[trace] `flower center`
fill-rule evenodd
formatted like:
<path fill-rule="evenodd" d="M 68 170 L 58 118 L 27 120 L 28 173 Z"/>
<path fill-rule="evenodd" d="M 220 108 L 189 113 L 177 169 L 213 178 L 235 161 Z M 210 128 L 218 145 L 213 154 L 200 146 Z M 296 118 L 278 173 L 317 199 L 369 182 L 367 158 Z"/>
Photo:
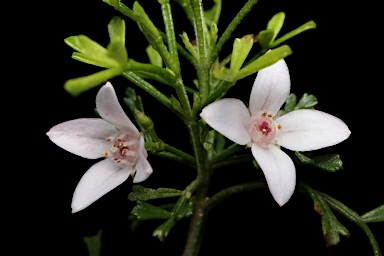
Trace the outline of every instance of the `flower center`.
<path fill-rule="evenodd" d="M 103 153 L 103 156 L 111 158 L 117 164 L 122 167 L 127 166 L 133 167 L 137 163 L 139 155 L 139 140 L 131 135 L 128 131 L 119 131 L 114 134 L 106 138 L 106 140 L 111 142 L 110 146 L 110 150 Z"/>
<path fill-rule="evenodd" d="M 251 137 L 252 141 L 253 141 L 263 147 L 265 147 L 269 144 L 276 143 L 275 137 L 278 131 L 282 129 L 281 125 L 274 122 L 272 113 L 265 111 L 260 111 L 253 115 L 252 115 L 247 125 L 247 129 Z"/>

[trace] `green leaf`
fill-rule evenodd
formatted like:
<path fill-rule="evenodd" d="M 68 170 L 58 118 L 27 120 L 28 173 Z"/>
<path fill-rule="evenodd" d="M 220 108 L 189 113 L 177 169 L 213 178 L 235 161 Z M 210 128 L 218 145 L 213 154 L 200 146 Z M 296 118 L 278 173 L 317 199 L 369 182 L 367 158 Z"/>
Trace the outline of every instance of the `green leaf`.
<path fill-rule="evenodd" d="M 177 221 L 183 218 L 190 217 L 193 213 L 193 204 L 192 202 L 188 202 L 177 211 L 175 215 L 175 220 Z"/>
<path fill-rule="evenodd" d="M 168 219 L 173 218 L 173 214 L 170 212 L 164 209 L 150 204 L 140 200 L 138 200 L 136 205 L 132 210 L 131 214 L 135 216 L 138 220 L 161 219 Z"/>
<path fill-rule="evenodd" d="M 80 35 L 76 36 L 72 36 L 65 38 L 64 42 L 71 47 L 82 54 L 74 55 L 74 59 L 82 61 L 82 59 L 88 60 L 83 62 L 92 64 L 92 63 L 98 63 L 95 65 L 111 68 L 115 67 L 119 67 L 119 63 L 108 55 L 108 50 L 103 47 L 91 39 L 84 35 Z"/>
<path fill-rule="evenodd" d="M 213 74 L 215 78 L 229 82 L 231 82 L 231 83 L 236 81 L 237 74 L 238 73 L 226 68 L 223 68 L 219 69 L 215 69 L 213 70 Z"/>
<path fill-rule="evenodd" d="M 285 18 L 285 14 L 284 12 L 280 12 L 276 14 L 275 14 L 268 23 L 267 28 L 267 30 L 271 30 L 273 31 L 273 35 L 271 39 L 271 42 L 273 42 L 277 36 L 281 29 L 284 23 Z"/>
<path fill-rule="evenodd" d="M 127 52 L 125 46 L 125 30 L 126 32 L 125 24 L 124 20 L 117 16 L 114 16 L 108 25 L 108 30 L 110 39 L 110 43 L 109 43 L 107 48 L 108 50 L 108 55 L 118 61 L 120 65 L 124 65 L 127 62 L 128 58 Z"/>
<path fill-rule="evenodd" d="M 325 211 L 321 214 L 321 218 L 323 234 L 325 241 L 326 245 L 329 246 L 337 245 L 340 241 L 340 235 L 344 236 L 349 237 L 350 235 L 349 231 L 339 222 L 326 202 L 322 199 L 321 200 L 323 204 L 323 211 Z"/>
<path fill-rule="evenodd" d="M 99 230 L 96 235 L 92 236 L 86 236 L 83 238 L 88 250 L 88 255 L 91 256 L 99 256 L 101 253 L 102 242 L 101 239 L 102 234 L 102 230 Z"/>
<path fill-rule="evenodd" d="M 384 204 L 368 212 L 361 216 L 362 220 L 366 223 L 379 222 L 384 222 Z"/>
<path fill-rule="evenodd" d="M 327 171 L 331 172 L 335 172 L 343 169 L 343 163 L 338 154 L 329 154 L 325 155 L 317 156 L 310 158 L 296 151 L 295 154 L 296 156 L 302 163 L 311 165 L 317 168 Z"/>
<path fill-rule="evenodd" d="M 282 59 L 292 54 L 292 51 L 288 45 L 283 45 L 266 53 L 243 68 L 238 72 L 236 76 L 236 80 L 238 80 L 255 73 L 262 69 L 275 63 L 281 59 Z"/>
<path fill-rule="evenodd" d="M 271 48 L 269 47 L 272 41 L 273 35 L 274 37 L 274 31 L 272 30 L 267 30 L 269 29 L 261 31 L 257 36 L 258 40 L 258 41 L 262 49 L 267 49 Z"/>
<path fill-rule="evenodd" d="M 152 236 L 157 238 L 162 242 L 164 242 L 170 231 L 174 226 L 176 223 L 177 222 L 173 219 L 169 219 L 161 225 L 157 228 L 156 228 L 152 234 Z"/>
<path fill-rule="evenodd" d="M 134 185 L 132 188 L 133 192 L 132 192 L 128 195 L 128 199 L 132 201 L 146 201 L 148 200 L 162 198 L 177 197 L 182 195 L 182 191 L 176 189 L 166 188 L 160 188 L 156 189 L 146 188 L 139 185 Z"/>
<path fill-rule="evenodd" d="M 310 29 L 314 29 L 316 28 L 316 24 L 314 21 L 310 21 L 306 23 L 292 31 L 289 32 L 281 37 L 275 41 L 270 45 L 270 48 L 272 48 L 276 47 L 285 41 L 297 35 L 298 34 Z"/>
<path fill-rule="evenodd" d="M 104 0 L 102 1 L 112 6 L 116 9 L 118 8 L 120 4 L 120 0 Z"/>
<path fill-rule="evenodd" d="M 293 93 L 291 93 L 288 97 L 285 103 L 284 110 L 284 112 L 285 114 L 294 110 L 296 106 L 297 98 L 295 94 Z"/>
<path fill-rule="evenodd" d="M 185 47 L 188 51 L 194 58 L 194 59 L 198 59 L 198 57 L 195 46 L 192 45 L 186 32 L 183 32 L 180 36 L 183 42 Z"/>
<path fill-rule="evenodd" d="M 302 97 L 297 104 L 295 108 L 296 109 L 313 109 L 316 104 L 318 104 L 317 98 L 313 95 L 312 94 L 308 95 L 307 93 L 304 93 Z"/>
<path fill-rule="evenodd" d="M 73 79 L 67 80 L 64 85 L 64 89 L 69 93 L 74 96 L 77 96 L 84 92 L 89 90 L 97 86 L 122 73 L 122 69 L 120 68 L 110 68 L 112 69 L 108 69 L 86 76 Z"/>
<path fill-rule="evenodd" d="M 161 67 L 163 67 L 163 62 L 160 54 L 150 45 L 146 48 L 146 52 L 150 61 L 151 64 Z"/>
<path fill-rule="evenodd" d="M 237 38 L 235 39 L 231 56 L 230 70 L 234 72 L 238 72 L 242 66 L 250 51 L 253 45 L 254 41 L 254 35 L 250 34 L 242 37 L 241 39 Z"/>
<path fill-rule="evenodd" d="M 220 0 L 213 0 L 214 4 L 212 8 L 204 11 L 204 16 L 206 23 L 206 24 L 210 25 L 213 21 L 216 24 L 218 24 L 220 16 L 222 5 L 222 1 Z"/>

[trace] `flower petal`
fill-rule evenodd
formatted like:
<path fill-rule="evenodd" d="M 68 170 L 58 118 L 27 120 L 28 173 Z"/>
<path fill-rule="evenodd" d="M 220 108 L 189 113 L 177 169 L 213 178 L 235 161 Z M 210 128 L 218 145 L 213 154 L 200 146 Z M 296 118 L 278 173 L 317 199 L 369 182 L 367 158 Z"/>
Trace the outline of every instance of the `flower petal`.
<path fill-rule="evenodd" d="M 202 111 L 200 115 L 212 128 L 216 130 L 223 135 L 237 144 L 244 145 L 251 141 L 250 135 L 246 129 L 246 125 L 250 118 L 249 112 L 245 105 L 240 100 L 227 98 L 212 103 L 205 107 Z"/>
<path fill-rule="evenodd" d="M 321 111 L 305 109 L 300 110 L 296 110 L 288 113 L 276 119 L 277 123 L 282 125 L 282 132 L 276 137 L 278 145 L 294 151 L 306 151 L 315 150 L 337 144 L 348 138 L 351 133 L 347 125 L 343 121 L 336 117 Z"/>
<path fill-rule="evenodd" d="M 296 176 L 294 163 L 288 155 L 276 146 L 272 145 L 266 148 L 261 147 L 254 143 L 251 149 L 253 155 L 261 168 L 263 172 L 268 185 L 270 191 L 273 197 L 277 203 L 281 206 L 285 204 L 291 197 L 295 189 L 296 181 Z"/>
<path fill-rule="evenodd" d="M 132 170 L 128 168 L 122 168 L 109 158 L 107 158 L 93 165 L 82 177 L 77 186 L 73 195 L 72 202 L 72 213 L 74 213 L 84 209 L 107 193 L 121 184 L 128 178 Z"/>
<path fill-rule="evenodd" d="M 104 139 L 117 131 L 116 128 L 107 122 L 100 118 L 84 118 L 67 121 L 57 125 L 51 128 L 47 133 L 50 140 L 60 147 L 72 153 L 85 158 L 94 159 L 102 157 L 102 153 L 108 150 L 110 145 L 111 144 Z"/>
<path fill-rule="evenodd" d="M 133 180 L 133 183 L 137 183 L 141 182 L 145 180 L 152 174 L 153 170 L 150 164 L 147 159 L 148 154 L 144 147 L 144 139 L 142 135 L 140 138 L 139 160 L 136 166 L 136 171 L 135 176 Z"/>
<path fill-rule="evenodd" d="M 289 94 L 290 90 L 290 77 L 288 68 L 284 60 L 282 59 L 277 62 L 259 71 L 256 78 L 251 92 L 249 105 L 251 113 L 253 114 L 259 111 L 268 111 L 276 114 L 280 109 L 286 100 Z"/>
<path fill-rule="evenodd" d="M 126 130 L 131 131 L 137 136 L 139 136 L 139 132 L 124 111 L 121 106 L 118 100 L 114 89 L 110 82 L 108 82 L 103 86 L 101 87 L 96 97 L 96 107 L 98 112 L 102 118 L 106 121 L 110 123 L 120 130 Z"/>

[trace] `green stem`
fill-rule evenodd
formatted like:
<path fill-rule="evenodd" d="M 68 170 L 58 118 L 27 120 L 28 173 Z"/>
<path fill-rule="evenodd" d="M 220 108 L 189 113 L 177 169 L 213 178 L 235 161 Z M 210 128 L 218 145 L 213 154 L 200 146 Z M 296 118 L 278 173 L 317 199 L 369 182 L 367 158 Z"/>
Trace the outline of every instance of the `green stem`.
<path fill-rule="evenodd" d="M 195 164 L 195 158 L 189 154 L 186 153 L 176 148 L 165 143 L 164 142 L 164 147 L 165 151 L 167 151 L 171 153 L 180 157 L 185 160 L 190 164 L 196 165 Z"/>
<path fill-rule="evenodd" d="M 174 65 L 171 65 L 177 70 L 173 70 L 177 76 L 180 74 L 180 66 L 177 49 L 175 34 L 174 29 L 174 25 L 172 17 L 171 6 L 169 3 L 166 3 L 161 5 L 162 12 L 163 16 L 167 38 L 168 48 L 174 62 Z"/>
<path fill-rule="evenodd" d="M 205 36 L 205 25 L 203 12 L 203 8 L 201 2 L 201 0 L 190 0 L 191 8 L 192 6 L 193 18 L 193 25 L 195 30 L 197 49 L 197 53 L 199 57 L 199 62 L 204 62 L 207 55 L 207 44 Z"/>
<path fill-rule="evenodd" d="M 120 2 L 118 7 L 116 10 L 123 14 L 125 16 L 129 18 L 133 21 L 137 22 L 136 18 L 134 16 L 133 11 L 124 4 Z M 188 53 L 189 52 L 185 50 L 184 47 L 177 43 L 176 42 L 178 52 L 184 56 L 191 64 L 195 66 L 196 64 L 196 62 L 192 55 Z M 168 42 L 167 35 L 163 32 L 160 29 L 159 32 L 165 42 L 168 44 Z"/>
<path fill-rule="evenodd" d="M 137 62 L 132 59 L 129 59 L 127 65 L 127 69 L 134 72 L 137 71 L 142 71 L 157 75 L 161 77 L 167 81 L 168 83 L 173 84 L 175 83 L 175 77 L 172 73 L 165 69 L 161 67 L 155 65 Z"/>
<path fill-rule="evenodd" d="M 122 75 L 132 82 L 145 91 L 158 100 L 167 107 L 173 111 L 174 111 L 171 102 L 169 98 L 159 91 L 153 86 L 137 75 L 134 72 L 130 71 L 126 71 L 122 73 Z"/>
<path fill-rule="evenodd" d="M 224 200 L 229 198 L 235 194 L 241 193 L 242 192 L 265 188 L 265 182 L 260 180 L 260 181 L 245 183 L 226 188 L 218 192 L 213 196 L 209 199 L 205 205 L 204 209 L 207 211 L 211 210 L 213 207 Z"/>
<path fill-rule="evenodd" d="M 212 169 L 216 169 L 232 165 L 244 163 L 249 163 L 253 160 L 252 159 L 248 154 L 244 155 L 237 155 L 230 157 L 229 158 L 216 163 L 212 165 Z"/>
<path fill-rule="evenodd" d="M 215 163 L 219 162 L 240 151 L 245 147 L 239 145 L 235 143 L 234 143 L 228 147 L 224 150 L 217 154 L 208 161 L 208 164 L 211 165 Z"/>
<path fill-rule="evenodd" d="M 210 57 L 210 66 L 214 63 L 226 41 L 231 37 L 232 33 L 241 22 L 244 17 L 250 12 L 252 8 L 258 1 L 259 0 L 248 0 L 248 1 L 238 13 L 231 22 L 226 29 L 218 41 L 215 47 L 212 52 L 211 56 Z"/>

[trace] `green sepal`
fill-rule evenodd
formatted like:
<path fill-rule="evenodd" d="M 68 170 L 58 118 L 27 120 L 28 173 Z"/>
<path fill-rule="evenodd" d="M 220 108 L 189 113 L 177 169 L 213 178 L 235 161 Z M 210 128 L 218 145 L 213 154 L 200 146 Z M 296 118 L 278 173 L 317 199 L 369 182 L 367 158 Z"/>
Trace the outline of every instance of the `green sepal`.
<path fill-rule="evenodd" d="M 310 21 L 293 30 L 287 33 L 273 42 L 271 43 L 270 48 L 274 48 L 276 47 L 285 41 L 307 30 L 316 28 L 316 24 L 314 21 Z"/>
<path fill-rule="evenodd" d="M 366 223 L 380 222 L 384 222 L 384 204 L 368 212 L 361 216 L 362 220 Z"/>
<path fill-rule="evenodd" d="M 153 231 L 152 236 L 157 238 L 162 242 L 164 242 L 170 231 L 174 226 L 176 223 L 177 222 L 173 219 L 168 219 L 168 220 L 163 223 L 163 224 L 158 227 Z"/>
<path fill-rule="evenodd" d="M 107 68 L 119 67 L 119 63 L 113 58 L 109 55 L 107 50 L 96 42 L 84 35 L 80 35 L 76 36 L 71 36 L 64 39 L 64 42 L 79 53 L 74 53 L 73 58 L 80 61 L 102 67 L 109 67 Z"/>
<path fill-rule="evenodd" d="M 343 163 L 338 154 L 330 154 L 318 156 L 313 156 L 315 157 L 310 158 L 301 153 L 297 151 L 296 150 L 295 155 L 302 163 L 311 165 L 322 170 L 328 171 L 331 172 L 335 172 L 343 169 Z"/>
<path fill-rule="evenodd" d="M 292 54 L 292 51 L 288 45 L 283 45 L 266 53 L 243 68 L 237 73 L 235 81 L 236 80 L 238 80 L 255 73 L 262 69 L 275 63 L 281 59 L 282 59 Z"/>
<path fill-rule="evenodd" d="M 161 4 L 168 4 L 169 2 L 169 0 L 159 0 L 157 1 Z"/>
<path fill-rule="evenodd" d="M 163 67 L 163 61 L 161 55 L 150 45 L 146 48 L 146 52 L 150 62 L 152 64 L 159 67 Z"/>
<path fill-rule="evenodd" d="M 173 214 L 170 212 L 164 209 L 150 204 L 140 200 L 138 200 L 136 206 L 132 209 L 131 214 L 136 217 L 135 218 L 139 220 L 160 219 L 168 219 L 173 218 Z"/>
<path fill-rule="evenodd" d="M 125 46 L 125 33 L 126 29 L 124 20 L 117 16 L 114 16 L 108 25 L 108 29 L 110 40 L 110 42 L 107 47 L 108 53 L 109 56 L 118 61 L 120 65 L 125 65 L 128 59 L 128 55 Z"/>
<path fill-rule="evenodd" d="M 120 0 L 104 0 L 102 1 L 113 7 L 116 9 L 118 9 L 118 8 L 120 4 Z"/>
<path fill-rule="evenodd" d="M 104 70 L 87 76 L 71 79 L 67 80 L 64 85 L 64 89 L 69 93 L 74 96 L 77 96 L 84 92 L 89 90 L 97 86 L 122 73 L 122 69 L 120 67 L 116 68 L 113 68 Z"/>
<path fill-rule="evenodd" d="M 237 38 L 234 40 L 232 53 L 231 55 L 230 70 L 234 72 L 238 72 L 242 66 L 250 51 L 253 45 L 254 41 L 254 36 L 253 34 L 250 34 L 246 35 L 241 38 Z"/>
<path fill-rule="evenodd" d="M 162 198 L 177 197 L 182 195 L 182 191 L 176 189 L 168 188 L 160 188 L 156 189 L 146 188 L 142 186 L 138 185 L 134 185 L 132 188 L 133 192 L 132 192 L 128 195 L 128 199 L 132 201 L 146 201 L 148 200 Z"/>
<path fill-rule="evenodd" d="M 89 256 L 97 256 L 101 255 L 102 241 L 101 239 L 102 235 L 102 230 L 99 230 L 96 235 L 92 236 L 85 236 L 83 239 L 87 247 L 88 253 Z"/>

